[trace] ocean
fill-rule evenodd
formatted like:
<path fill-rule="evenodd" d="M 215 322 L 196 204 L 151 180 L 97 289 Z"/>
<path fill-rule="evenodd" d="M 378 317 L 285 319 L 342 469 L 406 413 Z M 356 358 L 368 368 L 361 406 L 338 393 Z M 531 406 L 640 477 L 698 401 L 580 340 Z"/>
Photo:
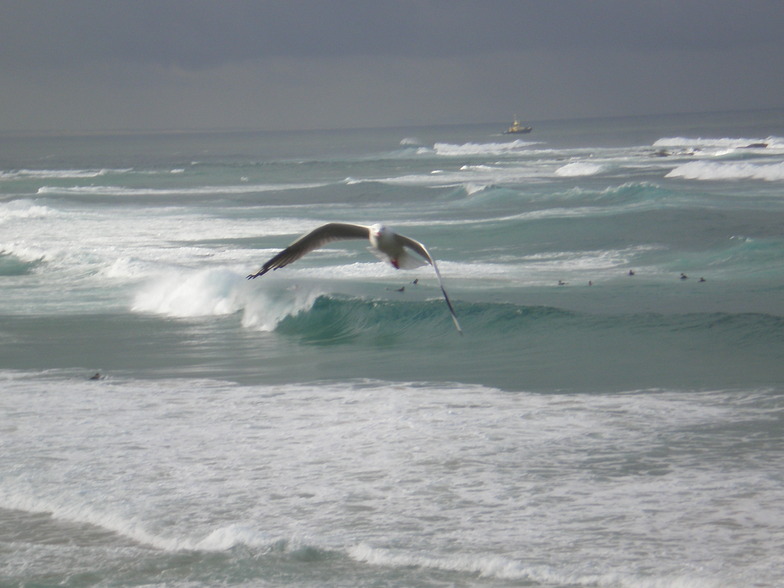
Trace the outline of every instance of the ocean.
<path fill-rule="evenodd" d="M 0 586 L 309 586 L 718 588 L 782 586 L 784 564 L 784 110 L 765 111 L 536 122 L 528 135 L 503 135 L 506 124 L 295 132 L 0 134 Z M 382 223 L 425 244 L 436 260 L 465 334 L 455 331 L 431 266 L 398 271 L 376 259 L 360 241 L 335 242 L 255 281 L 245 277 L 297 237 L 326 222 Z"/>

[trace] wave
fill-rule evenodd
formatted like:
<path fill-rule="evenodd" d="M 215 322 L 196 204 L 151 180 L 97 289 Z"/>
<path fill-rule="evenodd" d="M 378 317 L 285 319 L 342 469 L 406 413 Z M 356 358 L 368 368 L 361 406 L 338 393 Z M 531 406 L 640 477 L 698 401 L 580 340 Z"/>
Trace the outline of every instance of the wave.
<path fill-rule="evenodd" d="M 46 218 L 58 214 L 57 211 L 51 208 L 26 199 L 21 199 L 4 203 L 0 203 L 0 223 L 17 219 L 35 219 Z"/>
<path fill-rule="evenodd" d="M 0 180 L 35 179 L 79 179 L 100 177 L 112 174 L 126 174 L 134 171 L 130 168 L 116 169 L 103 168 L 105 169 L 69 169 L 57 170 L 43 169 L 39 170 L 29 169 L 23 169 L 8 171 L 0 171 Z"/>
<path fill-rule="evenodd" d="M 519 139 L 510 142 L 476 143 L 453 144 L 449 143 L 435 143 L 432 148 L 421 147 L 417 152 L 422 155 L 434 155 L 445 157 L 472 156 L 501 155 L 512 154 L 528 148 L 539 143 L 520 140 Z"/>
<path fill-rule="evenodd" d="M 694 161 L 677 167 L 668 173 L 665 177 L 670 178 L 682 178 L 692 180 L 720 181 L 725 180 L 749 180 L 784 181 L 784 162 L 769 164 L 756 164 L 736 162 L 731 163 L 725 162 L 716 162 Z"/>
<path fill-rule="evenodd" d="M 455 307 L 468 341 L 484 341 L 489 349 L 497 347 L 501 355 L 518 345 L 526 346 L 534 338 L 544 341 L 564 340 L 562 351 L 569 356 L 572 343 L 576 346 L 573 353 L 584 356 L 585 351 L 580 349 L 584 337 L 601 336 L 610 347 L 616 342 L 627 340 L 631 333 L 641 340 L 670 340 L 682 343 L 700 341 L 706 345 L 724 349 L 780 349 L 784 342 L 784 317 L 758 313 L 693 313 L 678 315 L 648 313 L 613 315 L 598 315 L 546 306 L 526 306 L 509 303 L 470 303 L 455 301 Z M 290 313 L 279 322 L 275 330 L 278 334 L 297 338 L 301 343 L 322 345 L 351 344 L 381 346 L 401 340 L 415 342 L 416 346 L 426 349 L 434 345 L 458 344 L 443 300 L 404 301 L 339 298 L 322 295 L 314 297 L 311 306 Z"/>
<path fill-rule="evenodd" d="M 415 294 L 419 299 L 402 302 L 326 293 L 329 282 L 311 278 L 296 281 L 268 279 L 260 285 L 258 281 L 249 281 L 243 276 L 227 269 L 210 269 L 194 272 L 174 272 L 149 280 L 141 286 L 134 297 L 131 307 L 132 312 L 159 315 L 176 318 L 196 318 L 240 315 L 243 328 L 302 336 L 311 341 L 339 341 L 365 334 L 384 331 L 399 333 L 412 329 L 452 327 L 444 301 L 435 290 Z M 434 300 L 421 300 L 421 295 L 433 294 Z M 347 272 L 360 271 L 352 265 L 343 269 Z M 328 268 L 326 277 L 335 275 L 334 268 Z M 362 263 L 361 274 L 368 274 Z"/>
<path fill-rule="evenodd" d="M 349 556 L 358 561 L 372 565 L 400 568 L 416 567 L 465 574 L 474 574 L 484 578 L 493 578 L 507 581 L 531 583 L 536 585 L 581 586 L 601 587 L 654 588 L 665 586 L 688 588 L 717 588 L 724 585 L 722 581 L 690 576 L 646 577 L 631 574 L 607 573 L 587 573 L 575 570 L 559 569 L 549 565 L 535 564 L 494 555 L 462 555 L 446 556 L 372 547 L 366 544 L 360 544 L 348 549 Z"/>
<path fill-rule="evenodd" d="M 301 336 L 310 341 L 339 341 L 386 329 L 399 333 L 424 323 L 435 326 L 439 323 L 449 326 L 449 315 L 442 299 L 415 303 L 335 297 L 325 294 L 322 286 L 299 282 L 293 286 L 288 282 L 268 280 L 262 288 L 255 287 L 242 276 L 228 270 L 205 270 L 189 274 L 172 274 L 146 283 L 137 293 L 131 307 L 131 311 L 180 318 L 214 317 L 240 314 L 243 328 Z"/>
<path fill-rule="evenodd" d="M 685 574 L 648 576 L 627 572 L 617 572 L 609 568 L 587 570 L 581 565 L 555 565 L 481 552 L 457 554 L 432 553 L 426 550 L 381 548 L 362 543 L 335 548 L 322 547 L 316 543 L 282 537 L 265 531 L 250 523 L 231 523 L 208 530 L 171 534 L 149 530 L 155 526 L 132 517 L 106 511 L 84 503 L 78 504 L 68 500 L 36 498 L 33 493 L 15 494 L 0 491 L 0 508 L 13 511 L 15 521 L 24 523 L 27 517 L 47 533 L 45 541 L 51 546 L 72 544 L 75 532 L 80 534 L 78 546 L 84 548 L 84 537 L 89 536 L 113 549 L 127 548 L 126 540 L 145 548 L 145 553 L 134 552 L 132 558 L 150 558 L 149 549 L 170 554 L 189 553 L 192 558 L 206 553 L 211 556 L 210 565 L 220 571 L 249 559 L 267 566 L 288 562 L 299 565 L 303 562 L 322 562 L 331 560 L 341 567 L 350 562 L 388 569 L 393 572 L 394 584 L 401 583 L 400 573 L 408 570 L 414 572 L 404 585 L 422 579 L 421 572 L 436 571 L 459 575 L 462 581 L 467 576 L 540 585 L 596 586 L 638 588 L 654 588 L 662 586 L 674 586 L 686 588 L 716 588 L 727 584 L 724 578 L 711 577 L 707 571 L 700 577 Z M 108 567 L 99 573 L 107 580 L 118 572 Z M 62 528 L 58 521 L 78 525 Z M 81 555 L 89 557 L 90 551 L 82 548 Z M 231 559 L 214 559 L 220 553 Z M 357 578 L 355 569 L 347 577 Z M 111 535 L 125 541 L 113 541 Z"/>
<path fill-rule="evenodd" d="M 101 528 L 144 545 L 166 550 L 186 549 L 187 547 L 177 540 L 156 535 L 145 530 L 142 525 L 121 515 L 101 512 L 86 504 L 69 504 L 56 499 L 44 499 L 35 497 L 34 493 L 12 494 L 4 490 L 0 495 L 0 506 L 6 509 L 32 513 L 47 513 L 56 519 L 81 524 L 90 525 Z"/>
<path fill-rule="evenodd" d="M 443 299 L 433 290 L 400 293 L 406 299 L 392 299 L 327 292 L 328 282 L 298 280 L 296 286 L 287 280 L 269 280 L 261 287 L 230 270 L 207 270 L 188 274 L 170 275 L 148 282 L 137 292 L 132 307 L 132 311 L 181 318 L 215 317 L 239 314 L 244 328 L 293 336 L 306 343 L 328 344 L 371 339 L 378 341 L 399 337 L 416 338 L 421 345 L 432 339 L 451 335 L 452 327 Z M 665 335 L 680 332 L 712 339 L 721 333 L 735 344 L 783 344 L 784 317 L 759 313 L 713 313 L 595 315 L 545 306 L 523 306 L 511 303 L 494 303 L 463 302 L 458 299 L 452 301 L 468 336 L 496 338 L 500 334 L 530 333 L 541 329 L 541 333 L 605 331 L 623 334 L 631 331 Z M 592 268 L 601 264 L 614 266 L 619 260 L 600 256 L 584 261 Z M 547 259 L 556 266 L 567 262 L 560 259 Z M 574 261 L 569 257 L 568 265 L 573 267 Z"/>
<path fill-rule="evenodd" d="M 735 235 L 729 238 L 729 246 L 704 252 L 697 257 L 693 258 L 695 265 L 707 268 L 721 268 L 726 267 L 731 268 L 734 277 L 754 275 L 764 275 L 771 271 L 772 275 L 777 275 L 784 252 L 784 240 L 775 238 L 751 238 L 740 235 Z"/>
<path fill-rule="evenodd" d="M 286 317 L 295 317 L 301 312 L 309 310 L 322 292 L 314 287 L 281 287 L 280 283 L 268 280 L 265 288 L 253 288 L 243 275 L 224 269 L 211 269 L 188 273 L 176 272 L 148 281 L 136 294 L 131 307 L 131 311 L 180 318 L 190 318 L 222 316 L 242 313 L 242 325 L 246 328 L 273 332 Z"/>
<path fill-rule="evenodd" d="M 703 138 L 669 137 L 661 138 L 653 143 L 653 147 L 658 148 L 681 148 L 699 149 L 730 150 L 750 148 L 755 149 L 784 149 L 784 138 L 772 136 L 765 138 Z"/>
<path fill-rule="evenodd" d="M 55 520 L 96 527 L 145 546 L 169 552 L 194 551 L 220 552 L 229 550 L 239 545 L 267 550 L 295 552 L 302 550 L 301 544 L 272 536 L 249 525 L 231 524 L 217 528 L 203 536 L 186 537 L 169 536 L 149 530 L 149 526 L 122 514 L 101 511 L 89 504 L 74 503 L 70 500 L 54 498 L 37 498 L 34 492 L 16 493 L 0 490 L 0 508 L 32 514 L 47 514 Z"/>
<path fill-rule="evenodd" d="M 148 313 L 180 318 L 224 315 L 236 313 L 242 308 L 240 281 L 241 276 L 227 270 L 205 270 L 188 274 L 174 272 L 150 281 L 136 294 L 132 307 L 134 312 Z"/>
<path fill-rule="evenodd" d="M 568 203 L 591 205 L 592 209 L 584 208 L 564 208 L 535 210 L 517 215 L 492 219 L 490 222 L 514 219 L 537 218 L 552 216 L 573 216 L 572 211 L 579 215 L 596 213 L 611 215 L 623 214 L 630 207 L 638 211 L 643 207 L 655 207 L 676 196 L 675 192 L 652 182 L 629 182 L 601 189 L 594 189 L 577 186 L 561 191 L 548 191 L 541 193 L 525 193 L 512 187 L 506 187 L 491 183 L 468 183 L 460 186 L 452 194 L 454 205 L 464 207 L 483 207 L 492 202 L 503 202 Z M 606 205 L 606 208 L 599 208 L 595 205 Z M 476 218 L 475 223 L 481 222 Z"/>
<path fill-rule="evenodd" d="M 554 175 L 550 168 L 538 165 L 516 165 L 511 167 L 471 166 L 463 166 L 458 170 L 453 171 L 437 169 L 427 173 L 410 174 L 378 179 L 372 181 L 395 186 L 422 186 L 430 188 L 450 188 L 474 185 L 508 185 L 525 184 L 537 178 L 548 178 Z"/>
<path fill-rule="evenodd" d="M 607 187 L 599 190 L 586 188 L 578 186 L 569 189 L 563 192 L 554 192 L 546 196 L 553 199 L 564 199 L 599 203 L 604 202 L 617 204 L 647 202 L 665 199 L 676 195 L 673 191 L 652 182 L 627 182 L 620 185 Z"/>
<path fill-rule="evenodd" d="M 0 276 L 16 276 L 29 274 L 40 264 L 40 260 L 24 260 L 11 253 L 0 250 Z"/>
<path fill-rule="evenodd" d="M 565 165 L 557 169 L 554 173 L 558 176 L 565 177 L 571 177 L 592 176 L 604 171 L 604 166 L 597 164 L 582 162 L 574 162 Z"/>
<path fill-rule="evenodd" d="M 48 251 L 36 243 L 28 245 L 23 243 L 12 242 L 8 243 L 0 243 L 0 256 L 4 256 L 7 267 L 25 267 L 31 270 L 52 257 L 53 251 Z"/>
<path fill-rule="evenodd" d="M 37 191 L 37 195 L 52 195 L 56 194 L 73 195 L 108 196 L 141 196 L 202 195 L 243 194 L 262 192 L 312 189 L 330 185 L 329 183 L 319 182 L 309 183 L 236 185 L 187 187 L 177 188 L 134 188 L 119 186 L 73 186 L 69 187 L 57 186 L 42 186 Z"/>

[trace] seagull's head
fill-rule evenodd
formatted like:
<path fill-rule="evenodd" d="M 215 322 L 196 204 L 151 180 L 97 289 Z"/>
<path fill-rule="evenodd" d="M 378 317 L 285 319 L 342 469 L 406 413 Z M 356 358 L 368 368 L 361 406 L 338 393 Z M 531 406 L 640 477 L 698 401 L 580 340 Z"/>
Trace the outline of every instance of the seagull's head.
<path fill-rule="evenodd" d="M 387 233 L 387 227 L 382 224 L 378 223 L 370 226 L 371 233 L 376 239 L 380 238 Z"/>

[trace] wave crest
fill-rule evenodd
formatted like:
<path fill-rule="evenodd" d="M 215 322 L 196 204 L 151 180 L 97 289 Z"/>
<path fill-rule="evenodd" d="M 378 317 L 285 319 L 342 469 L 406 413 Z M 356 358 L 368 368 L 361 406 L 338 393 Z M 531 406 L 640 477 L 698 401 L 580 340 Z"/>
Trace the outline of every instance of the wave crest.
<path fill-rule="evenodd" d="M 360 544 L 348 549 L 349 556 L 357 561 L 372 565 L 395 567 L 416 567 L 453 572 L 476 574 L 480 577 L 541 585 L 596 586 L 636 586 L 642 588 L 652 588 L 658 586 L 671 586 L 717 588 L 721 582 L 686 576 L 671 576 L 648 578 L 635 575 L 624 575 L 617 573 L 592 573 L 581 570 L 558 569 L 548 565 L 529 563 L 492 555 L 476 555 L 442 556 L 416 552 L 408 553 L 403 551 L 371 547 L 365 544 Z"/>
<path fill-rule="evenodd" d="M 562 177 L 573 177 L 590 176 L 595 175 L 603 171 L 604 167 L 602 165 L 582 162 L 575 162 L 564 165 L 555 171 L 555 174 Z"/>
<path fill-rule="evenodd" d="M 32 271 L 40 262 L 40 260 L 34 260 L 26 261 L 13 254 L 0 249 L 0 276 L 16 276 L 25 275 L 32 272 Z"/>
<path fill-rule="evenodd" d="M 215 195 L 236 195 L 275 191 L 312 189 L 326 186 L 330 183 L 320 182 L 311 182 L 310 183 L 268 184 L 217 185 L 193 187 L 165 188 L 137 188 L 107 185 L 99 186 L 43 186 L 37 189 L 37 195 L 54 195 L 58 194 L 67 195 L 109 196 L 125 197 L 132 196 L 170 196 L 175 195 L 192 196 Z"/>
<path fill-rule="evenodd" d="M 784 149 L 784 138 L 771 136 L 766 138 L 708 138 L 668 137 L 661 138 L 653 143 L 653 147 L 660 148 L 679 148 L 731 150 L 754 147 L 752 148 Z"/>
<path fill-rule="evenodd" d="M 422 148 L 418 151 L 422 154 L 430 154 L 434 153 L 439 156 L 451 157 L 473 155 L 501 155 L 516 152 L 537 144 L 537 142 L 529 142 L 518 139 L 510 142 L 476 143 L 453 144 L 447 143 L 435 143 L 432 149 Z"/>
<path fill-rule="evenodd" d="M 772 164 L 755 164 L 740 162 L 730 163 L 718 162 L 693 161 L 677 167 L 668 173 L 665 177 L 670 178 L 681 178 L 693 180 L 742 180 L 746 179 L 770 181 L 784 181 L 784 162 Z"/>
<path fill-rule="evenodd" d="M 40 219 L 58 215 L 57 211 L 49 207 L 37 203 L 27 199 L 20 199 L 0 204 L 0 223 L 17 219 Z"/>
<path fill-rule="evenodd" d="M 147 313 L 179 318 L 193 318 L 229 315 L 242 312 L 242 327 L 264 331 L 274 331 L 282 320 L 310 309 L 321 292 L 314 288 L 301 286 L 281 288 L 273 281 L 267 280 L 264 288 L 256 288 L 241 275 L 226 269 L 211 269 L 191 273 L 175 272 L 148 282 L 137 292 L 132 307 L 133 312 Z"/>

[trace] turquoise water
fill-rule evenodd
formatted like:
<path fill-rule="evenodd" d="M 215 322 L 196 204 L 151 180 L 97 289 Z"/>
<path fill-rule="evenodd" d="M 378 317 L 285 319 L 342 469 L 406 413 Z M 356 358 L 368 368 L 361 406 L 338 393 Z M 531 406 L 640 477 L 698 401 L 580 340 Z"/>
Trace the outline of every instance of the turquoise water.
<path fill-rule="evenodd" d="M 502 125 L 284 133 L 211 133 L 0 137 L 0 400 L 4 414 L 0 493 L 0 579 L 7 585 L 192 585 L 776 586 L 784 567 L 780 553 L 784 352 L 784 112 L 767 112 L 544 122 L 522 138 L 501 135 Z M 456 333 L 431 267 L 401 272 L 381 263 L 359 242 L 338 242 L 254 281 L 244 277 L 304 232 L 331 221 L 385 224 L 426 244 L 439 266 L 465 334 Z"/>

